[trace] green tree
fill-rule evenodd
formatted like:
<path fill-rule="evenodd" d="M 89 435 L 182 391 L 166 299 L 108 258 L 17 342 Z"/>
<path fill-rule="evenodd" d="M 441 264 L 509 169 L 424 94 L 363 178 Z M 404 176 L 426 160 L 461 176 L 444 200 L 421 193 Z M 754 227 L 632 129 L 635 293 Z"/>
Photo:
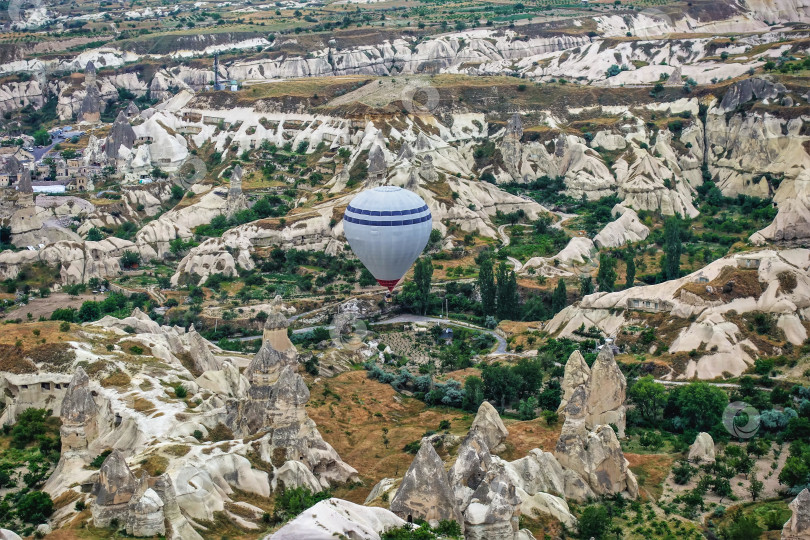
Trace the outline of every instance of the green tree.
<path fill-rule="evenodd" d="M 579 527 L 580 533 L 583 538 L 594 538 L 598 539 L 603 538 L 609 529 L 611 522 L 610 516 L 606 508 L 602 505 L 592 505 L 585 508 L 582 513 L 579 520 Z"/>
<path fill-rule="evenodd" d="M 552 295 L 552 309 L 553 313 L 557 313 L 567 306 L 567 293 L 565 284 L 564 280 L 560 278 L 554 291 Z"/>
<path fill-rule="evenodd" d="M 34 140 L 34 144 L 38 146 L 46 146 L 51 143 L 51 138 L 47 131 L 43 127 L 32 134 Z"/>
<path fill-rule="evenodd" d="M 593 280 L 591 276 L 585 277 L 580 277 L 580 292 L 582 296 L 585 296 L 594 293 L 594 285 Z"/>
<path fill-rule="evenodd" d="M 471 412 L 476 412 L 478 408 L 484 400 L 484 383 L 481 378 L 474 376 L 469 376 L 465 379 L 464 388 L 464 396 L 462 400 L 462 409 Z"/>
<path fill-rule="evenodd" d="M 655 425 L 666 401 L 666 389 L 663 384 L 655 382 L 653 376 L 649 375 L 638 379 L 629 389 L 628 393 L 642 417 L 651 425 Z"/>
<path fill-rule="evenodd" d="M 513 320 L 518 319 L 519 309 L 519 297 L 517 289 L 516 276 L 513 270 L 510 271 L 506 262 L 501 262 L 498 267 L 497 272 L 497 308 L 496 306 L 497 317 L 502 320 L 506 319 Z"/>
<path fill-rule="evenodd" d="M 22 496 L 17 503 L 17 514 L 20 519 L 26 523 L 37 524 L 44 522 L 51 516 L 54 510 L 54 506 L 50 496 L 46 493 L 41 491 L 33 491 Z"/>
<path fill-rule="evenodd" d="M 680 236 L 679 221 L 676 217 L 671 217 L 665 221 L 664 240 L 664 247 L 665 259 L 663 271 L 665 280 L 670 280 L 680 278 L 680 258 L 683 250 Z"/>
<path fill-rule="evenodd" d="M 625 288 L 630 288 L 634 285 L 636 272 L 636 267 L 634 257 L 634 253 L 631 249 L 626 252 L 626 281 Z"/>
<path fill-rule="evenodd" d="M 724 391 L 716 387 L 700 381 L 676 388 L 670 392 L 667 404 L 667 417 L 680 417 L 682 424 L 696 431 L 709 431 L 721 421 L 723 412 L 728 403 L 728 398 Z"/>
<path fill-rule="evenodd" d="M 433 266 L 429 257 L 422 257 L 416 262 L 414 273 L 414 282 L 416 285 L 416 289 L 421 299 L 421 314 L 426 314 L 430 304 L 429 300 L 430 296 L 431 285 L 433 270 Z"/>
<path fill-rule="evenodd" d="M 756 501 L 764 486 L 763 482 L 758 479 L 755 468 L 749 474 L 749 491 L 751 494 L 753 501 Z"/>
<path fill-rule="evenodd" d="M 516 396 L 520 383 L 519 378 L 515 372 L 508 366 L 496 363 L 484 367 L 482 371 L 482 375 L 484 386 L 484 394 L 486 399 L 490 399 L 498 402 L 501 409 L 505 408 Z"/>
<path fill-rule="evenodd" d="M 97 228 L 96 227 L 92 227 L 88 232 L 87 234 L 87 238 L 85 238 L 89 241 L 101 241 L 103 238 L 101 231 Z"/>
<path fill-rule="evenodd" d="M 91 300 L 83 303 L 78 313 L 78 318 L 79 322 L 88 322 L 95 321 L 101 318 L 102 315 L 102 311 L 99 303 Z"/>
<path fill-rule="evenodd" d="M 140 254 L 132 251 L 127 250 L 121 255 L 120 263 L 123 268 L 131 268 L 139 264 L 140 260 Z"/>
<path fill-rule="evenodd" d="M 613 292 L 615 287 L 615 282 L 617 277 L 617 273 L 615 268 L 616 264 L 615 259 L 606 253 L 600 253 L 599 264 L 599 268 L 597 276 L 597 283 L 600 292 Z"/>
<path fill-rule="evenodd" d="M 783 468 L 780 472 L 778 478 L 780 484 L 786 485 L 791 487 L 804 484 L 810 481 L 810 469 L 803 459 L 797 456 L 788 457 Z"/>
<path fill-rule="evenodd" d="M 477 282 L 481 297 L 482 310 L 485 315 L 491 315 L 496 313 L 496 287 L 494 279 L 493 266 L 492 260 L 486 256 L 480 264 L 478 278 Z"/>
<path fill-rule="evenodd" d="M 531 420 L 536 418 L 536 409 L 538 405 L 538 401 L 536 397 L 531 396 L 524 400 L 520 400 L 518 408 L 518 413 L 521 420 Z"/>
<path fill-rule="evenodd" d="M 755 516 L 751 515 L 742 515 L 741 511 L 736 515 L 732 516 L 727 527 L 720 531 L 720 535 L 723 540 L 747 540 L 760 538 L 764 530 L 759 524 Z"/>

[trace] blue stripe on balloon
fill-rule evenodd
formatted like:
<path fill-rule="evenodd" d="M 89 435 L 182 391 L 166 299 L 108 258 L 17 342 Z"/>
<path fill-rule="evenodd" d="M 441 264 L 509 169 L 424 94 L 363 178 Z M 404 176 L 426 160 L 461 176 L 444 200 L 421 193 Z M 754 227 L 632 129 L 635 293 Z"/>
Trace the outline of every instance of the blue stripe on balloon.
<path fill-rule="evenodd" d="M 396 221 L 374 221 L 355 218 L 347 215 L 344 216 L 344 220 L 350 223 L 373 226 L 401 226 L 417 224 L 432 220 L 432 215 L 428 214 L 419 218 Z"/>
<path fill-rule="evenodd" d="M 424 205 L 423 207 L 414 209 L 406 210 L 382 211 L 378 211 L 359 209 L 349 206 L 347 207 L 347 211 L 363 215 L 375 216 L 379 216 L 383 217 L 388 216 L 398 216 L 416 214 L 428 210 L 428 206 Z"/>

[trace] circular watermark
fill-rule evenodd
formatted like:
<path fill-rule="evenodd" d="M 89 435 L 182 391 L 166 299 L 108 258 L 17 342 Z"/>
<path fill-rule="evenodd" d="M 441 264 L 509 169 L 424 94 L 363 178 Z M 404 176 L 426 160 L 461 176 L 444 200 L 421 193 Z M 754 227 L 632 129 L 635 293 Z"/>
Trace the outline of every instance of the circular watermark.
<path fill-rule="evenodd" d="M 352 313 L 339 313 L 333 318 L 332 325 L 330 329 L 330 337 L 334 344 L 335 348 L 355 351 L 362 347 L 365 339 L 370 333 L 365 322 Z"/>
<path fill-rule="evenodd" d="M 23 29 L 40 26 L 48 21 L 47 10 L 44 0 L 10 0 L 7 11 L 11 22 L 11 27 L 17 29 Z"/>
<path fill-rule="evenodd" d="M 650 7 L 640 11 L 635 18 L 635 28 L 640 37 L 647 38 L 666 39 L 670 37 L 674 30 L 674 24 L 671 16 L 662 10 L 654 7 Z M 641 31 L 642 35 L 637 31 Z"/>
<path fill-rule="evenodd" d="M 207 166 L 199 157 L 192 155 L 174 172 L 170 175 L 170 180 L 184 188 L 188 189 L 195 184 L 202 180 L 208 172 Z"/>
<path fill-rule="evenodd" d="M 748 439 L 754 436 L 760 428 L 760 413 L 757 409 L 745 402 L 738 401 L 729 404 L 723 412 L 722 421 L 725 428 L 730 434 L 739 439 Z"/>
<path fill-rule="evenodd" d="M 401 101 L 404 108 L 411 114 L 426 114 L 431 113 L 437 108 L 440 101 L 439 91 L 433 86 L 423 81 L 416 81 L 408 84 L 403 90 L 401 96 Z"/>

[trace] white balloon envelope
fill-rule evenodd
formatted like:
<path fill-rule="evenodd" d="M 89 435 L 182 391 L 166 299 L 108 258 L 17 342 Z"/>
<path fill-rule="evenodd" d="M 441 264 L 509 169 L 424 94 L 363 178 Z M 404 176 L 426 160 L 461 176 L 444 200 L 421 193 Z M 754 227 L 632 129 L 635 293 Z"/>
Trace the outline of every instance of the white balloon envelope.
<path fill-rule="evenodd" d="M 381 186 L 360 192 L 349 204 L 344 214 L 344 234 L 353 251 L 378 282 L 392 291 L 427 245 L 432 229 L 432 215 L 425 201 L 415 193 L 395 186 Z"/>

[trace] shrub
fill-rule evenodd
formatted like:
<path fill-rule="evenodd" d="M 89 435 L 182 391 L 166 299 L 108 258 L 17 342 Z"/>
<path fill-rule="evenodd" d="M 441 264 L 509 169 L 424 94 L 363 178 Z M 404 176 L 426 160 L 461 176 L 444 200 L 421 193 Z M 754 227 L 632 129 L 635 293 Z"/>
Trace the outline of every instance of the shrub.
<path fill-rule="evenodd" d="M 97 469 L 101 467 L 106 458 L 110 455 L 112 451 L 111 449 L 107 449 L 97 456 L 90 462 L 89 467 Z"/>
<path fill-rule="evenodd" d="M 233 432 L 229 428 L 220 422 L 214 429 L 209 432 L 209 439 L 214 442 L 219 442 L 227 440 L 233 440 L 234 436 Z"/>
<path fill-rule="evenodd" d="M 24 448 L 36 439 L 40 435 L 44 434 L 46 430 L 45 421 L 48 416 L 48 412 L 44 409 L 29 408 L 23 411 L 20 415 L 17 422 L 11 430 L 12 439 L 11 446 L 18 449 Z"/>
<path fill-rule="evenodd" d="M 121 266 L 126 269 L 134 267 L 140 263 L 140 255 L 139 253 L 127 250 L 122 255 L 120 261 Z"/>
<path fill-rule="evenodd" d="M 187 395 L 187 389 L 181 384 L 180 384 L 176 386 L 175 385 L 174 389 L 176 397 L 180 399 L 184 399 Z"/>
<path fill-rule="evenodd" d="M 610 524 L 610 517 L 606 508 L 601 505 L 592 505 L 585 508 L 579 520 L 579 527 L 582 538 L 601 538 L 607 531 Z"/>
<path fill-rule="evenodd" d="M 22 496 L 17 503 L 17 514 L 20 519 L 26 523 L 37 524 L 44 522 L 51 516 L 54 510 L 53 502 L 49 494 L 39 491 L 33 491 Z"/>
<path fill-rule="evenodd" d="M 70 329 L 70 323 L 66 321 L 64 321 L 60 324 L 59 328 L 60 332 L 68 332 Z"/>
<path fill-rule="evenodd" d="M 304 487 L 297 487 L 299 488 L 285 489 L 276 499 L 274 509 L 274 521 L 279 522 L 287 521 L 297 516 L 302 512 L 318 503 L 331 497 L 330 491 L 322 491 L 315 493 Z"/>
<path fill-rule="evenodd" d="M 421 446 L 421 440 L 417 440 L 406 444 L 403 448 L 404 452 L 415 455 L 419 450 Z"/>

